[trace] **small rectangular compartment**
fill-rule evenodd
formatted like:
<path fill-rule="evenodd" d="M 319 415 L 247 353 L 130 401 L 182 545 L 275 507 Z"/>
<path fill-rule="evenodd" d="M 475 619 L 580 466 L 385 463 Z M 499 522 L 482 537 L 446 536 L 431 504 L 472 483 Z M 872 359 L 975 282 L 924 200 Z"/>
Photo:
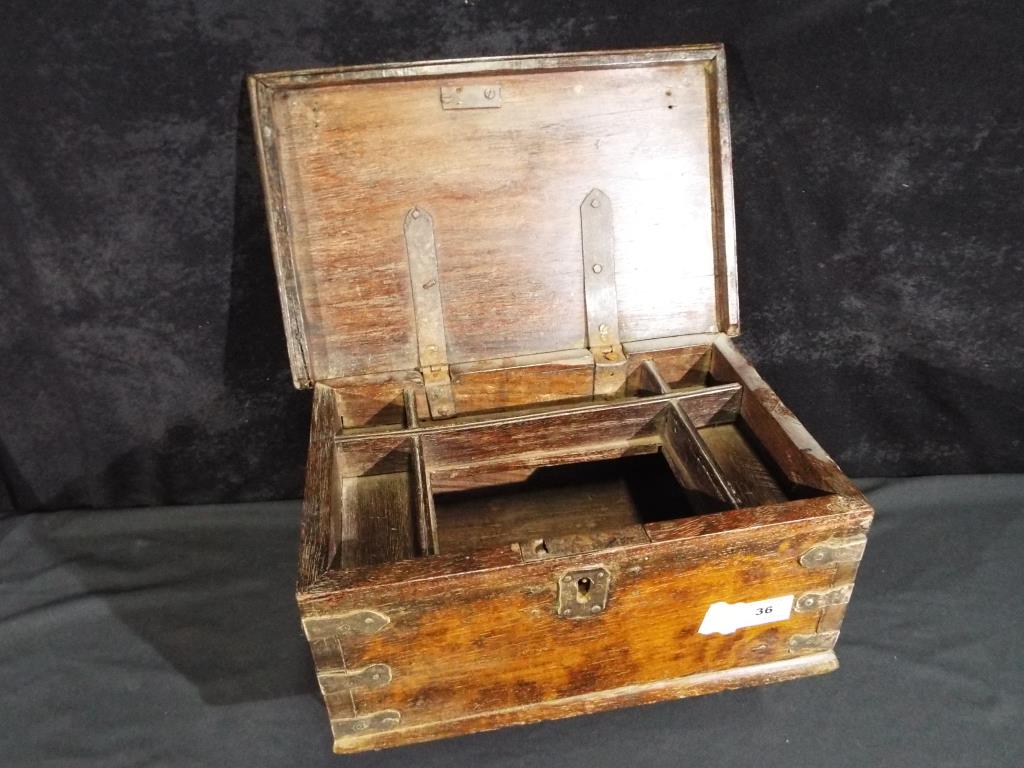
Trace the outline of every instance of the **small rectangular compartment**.
<path fill-rule="evenodd" d="M 541 556 L 550 553 L 556 539 L 605 536 L 608 542 L 624 529 L 649 523 L 694 515 L 687 496 L 659 452 L 626 456 L 621 458 L 543 467 L 531 471 L 525 478 L 486 486 L 434 493 L 440 553 L 462 553 L 519 543 L 529 555 Z"/>

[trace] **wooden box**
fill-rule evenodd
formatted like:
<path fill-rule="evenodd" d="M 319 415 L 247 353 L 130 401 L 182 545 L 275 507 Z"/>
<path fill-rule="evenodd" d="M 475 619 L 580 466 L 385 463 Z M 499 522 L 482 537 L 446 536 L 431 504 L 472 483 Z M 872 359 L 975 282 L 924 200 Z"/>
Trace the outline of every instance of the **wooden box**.
<path fill-rule="evenodd" d="M 250 87 L 290 356 L 296 387 L 313 387 L 314 405 L 297 587 L 298 603 L 339 752 L 354 752 L 821 673 L 837 667 L 833 651 L 872 517 L 871 507 L 731 343 L 739 328 L 730 138 L 723 48 L 712 45 L 651 50 L 481 59 L 358 67 L 253 76 Z"/>

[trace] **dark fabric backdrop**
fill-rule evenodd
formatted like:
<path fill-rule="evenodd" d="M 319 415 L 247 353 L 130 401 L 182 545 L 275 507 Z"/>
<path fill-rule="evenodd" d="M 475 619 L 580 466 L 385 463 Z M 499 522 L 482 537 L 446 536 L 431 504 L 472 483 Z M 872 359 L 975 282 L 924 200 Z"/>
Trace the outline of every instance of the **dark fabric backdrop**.
<path fill-rule="evenodd" d="M 819 2 L 502 2 L 459 0 L 444 3 L 209 0 L 205 2 L 6 2 L 0 32 L 0 254 L 0 508 L 95 507 L 286 498 L 300 495 L 310 397 L 291 388 L 242 81 L 252 71 L 414 59 L 725 41 L 730 59 L 744 346 L 769 381 L 849 473 L 882 475 L 1023 470 L 1021 427 L 1024 171 L 1024 16 L 1017 1 L 965 2 L 950 0 L 823 0 Z"/>

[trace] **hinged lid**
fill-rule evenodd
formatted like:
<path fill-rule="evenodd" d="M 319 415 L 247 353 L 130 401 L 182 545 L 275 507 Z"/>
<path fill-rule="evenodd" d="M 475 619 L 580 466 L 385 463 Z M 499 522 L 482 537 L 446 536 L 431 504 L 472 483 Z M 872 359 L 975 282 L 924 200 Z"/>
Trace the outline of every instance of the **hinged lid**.
<path fill-rule="evenodd" d="M 597 349 L 591 322 L 617 343 L 738 329 L 732 183 L 724 56 L 721 45 L 649 50 L 461 60 L 259 75 L 250 82 L 276 264 L 295 385 L 347 376 L 423 368 L 422 358 L 437 358 L 439 372 L 448 364 L 574 349 Z M 585 279 L 585 227 L 593 229 L 592 253 L 610 252 L 614 282 Z M 584 201 L 607 201 L 611 214 L 586 221 Z M 436 356 L 421 335 L 439 336 L 446 348 Z M 617 327 L 604 320 L 608 295 L 617 314 Z M 414 273 L 429 276 L 413 290 Z"/>

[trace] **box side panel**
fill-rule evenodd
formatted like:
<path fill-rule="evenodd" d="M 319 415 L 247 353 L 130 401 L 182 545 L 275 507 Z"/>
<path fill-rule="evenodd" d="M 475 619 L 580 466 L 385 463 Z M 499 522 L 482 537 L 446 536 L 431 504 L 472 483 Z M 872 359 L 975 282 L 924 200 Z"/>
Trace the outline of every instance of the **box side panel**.
<path fill-rule="evenodd" d="M 830 651 L 836 635 L 818 633 L 828 599 L 806 611 L 797 609 L 805 595 L 828 595 L 836 589 L 837 565 L 806 567 L 800 557 L 820 543 L 862 535 L 870 520 L 870 507 L 833 496 L 779 506 L 802 511 L 802 516 L 764 515 L 775 522 L 650 544 L 344 593 L 304 604 L 307 632 L 315 624 L 317 637 L 330 636 L 331 617 L 369 608 L 388 619 L 376 632 L 339 634 L 337 643 L 313 643 L 318 670 L 356 672 L 378 664 L 388 664 L 390 681 L 377 687 L 356 686 L 350 691 L 356 719 L 369 718 L 361 731 L 346 710 L 330 707 L 338 750 L 353 751 L 633 703 L 628 691 L 636 687 L 662 690 L 662 697 L 702 692 L 700 686 L 661 683 L 785 661 Z M 562 618 L 559 586 L 579 569 L 605 568 L 611 582 L 604 608 L 585 618 Z M 760 683 L 760 675 L 739 675 L 734 685 Z M 768 611 L 785 619 L 770 622 L 763 612 Z"/>

